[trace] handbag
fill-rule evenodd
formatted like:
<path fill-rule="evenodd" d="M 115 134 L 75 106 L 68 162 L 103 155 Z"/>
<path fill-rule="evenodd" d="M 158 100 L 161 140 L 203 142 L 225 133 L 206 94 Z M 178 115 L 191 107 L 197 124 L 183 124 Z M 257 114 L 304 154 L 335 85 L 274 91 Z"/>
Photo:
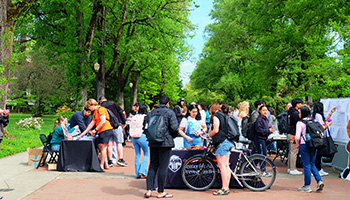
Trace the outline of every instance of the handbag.
<path fill-rule="evenodd" d="M 337 151 L 337 146 L 335 145 L 333 140 L 331 136 L 328 127 L 326 133 L 323 138 L 325 146 L 324 147 L 319 149 L 319 155 L 327 157 L 333 157 L 333 156 Z"/>

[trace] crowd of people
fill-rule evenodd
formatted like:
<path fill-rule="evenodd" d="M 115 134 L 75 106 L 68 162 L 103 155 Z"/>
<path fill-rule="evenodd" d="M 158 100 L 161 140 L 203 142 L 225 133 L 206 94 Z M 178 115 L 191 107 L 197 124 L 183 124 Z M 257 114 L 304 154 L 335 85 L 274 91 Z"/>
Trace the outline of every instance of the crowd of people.
<path fill-rule="evenodd" d="M 324 186 L 321 176 L 329 175 L 321 167 L 322 156 L 318 154 L 317 150 L 308 148 L 305 144 L 306 126 L 302 120 L 316 119 L 326 130 L 332 123 L 329 119 L 336 110 L 335 108 L 325 117 L 323 113 L 323 104 L 319 102 L 315 103 L 313 110 L 310 102 L 304 103 L 301 99 L 296 98 L 286 104 L 286 110 L 278 116 L 272 107 L 268 107 L 265 101 L 255 101 L 253 105 L 255 109 L 250 113 L 250 106 L 248 101 L 243 101 L 232 109 L 223 102 L 210 104 L 209 111 L 204 103 L 198 104 L 193 102 L 187 107 L 183 98 L 179 98 L 176 104 L 170 107 L 170 99 L 166 96 L 162 96 L 158 105 L 154 106 L 150 112 L 147 105 L 135 103 L 128 117 L 126 117 L 121 107 L 113 101 L 109 101 L 104 97 L 99 97 L 99 104 L 94 98 L 87 101 L 83 110 L 75 113 L 69 121 L 63 117 L 58 118 L 54 127 L 53 137 L 51 141 L 52 149 L 58 150 L 61 141 L 69 132 L 80 131 L 82 136 L 89 134 L 93 136 L 97 135 L 98 148 L 101 154 L 100 161 L 101 168 L 106 170 L 115 163 L 122 166 L 128 166 L 123 157 L 123 145 L 125 138 L 130 137 L 135 151 L 135 178 L 146 178 L 147 190 L 144 197 L 149 199 L 154 189 L 155 177 L 158 170 L 158 198 L 172 198 L 171 194 L 164 192 L 167 171 L 171 154 L 171 149 L 175 147 L 174 138 L 183 137 L 183 147 L 188 148 L 205 145 L 206 140 L 201 137 L 210 137 L 215 148 L 215 154 L 221 176 L 222 185 L 221 189 L 215 191 L 213 195 L 229 195 L 229 184 L 231 176 L 229 164 L 230 153 L 235 143 L 226 138 L 225 115 L 234 115 L 241 133 L 240 139 L 251 140 L 250 146 L 251 152 L 265 155 L 269 152 L 276 153 L 277 144 L 269 139 L 271 135 L 285 135 L 287 139 L 286 144 L 288 151 L 288 174 L 293 175 L 303 174 L 296 166 L 297 157 L 300 153 L 303 164 L 304 172 L 304 185 L 297 191 L 311 192 L 311 173 L 317 182 L 316 191 L 322 191 Z M 157 143 L 147 141 L 146 130 L 150 119 L 156 115 L 163 115 L 164 121 L 165 141 Z M 118 118 L 120 126 L 113 128 L 110 122 L 110 111 Z M 282 116 L 288 116 L 288 129 L 282 128 Z M 128 130 L 127 137 L 122 130 Z M 253 131 L 254 136 L 247 136 Z M 141 161 L 142 151 L 144 156 Z M 94 117 L 90 117 L 92 111 Z"/>

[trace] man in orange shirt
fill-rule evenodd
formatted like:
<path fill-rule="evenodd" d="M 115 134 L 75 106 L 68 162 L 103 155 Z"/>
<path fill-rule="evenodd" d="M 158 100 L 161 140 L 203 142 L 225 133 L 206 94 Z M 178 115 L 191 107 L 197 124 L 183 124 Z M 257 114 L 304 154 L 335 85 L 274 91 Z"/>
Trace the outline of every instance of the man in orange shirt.
<path fill-rule="evenodd" d="M 92 99 L 90 99 L 86 102 L 85 107 L 87 107 L 92 111 L 94 111 L 93 118 L 91 122 L 86 129 L 81 135 L 82 136 L 83 136 L 88 132 L 96 125 L 96 128 L 91 131 L 91 135 L 95 135 L 97 134 L 100 136 L 97 138 L 98 142 L 98 147 L 101 153 L 101 160 L 100 165 L 102 169 L 109 169 L 109 166 L 107 160 L 107 146 L 110 140 L 112 140 L 114 136 L 113 129 L 109 121 L 108 121 L 110 117 L 106 108 L 99 106 L 99 105 L 96 100 Z"/>

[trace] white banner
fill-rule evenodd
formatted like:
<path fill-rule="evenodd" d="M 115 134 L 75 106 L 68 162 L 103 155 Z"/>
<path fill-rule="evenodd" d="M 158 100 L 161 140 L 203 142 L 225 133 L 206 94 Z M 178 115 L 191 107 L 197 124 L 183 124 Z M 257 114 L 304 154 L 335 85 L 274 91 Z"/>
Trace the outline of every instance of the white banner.
<path fill-rule="evenodd" d="M 333 123 L 329 128 L 334 141 L 340 142 L 346 144 L 349 140 L 349 138 L 347 134 L 347 128 L 346 130 L 347 123 L 349 119 L 350 109 L 350 98 L 330 98 L 328 99 L 321 99 L 321 101 L 324 105 L 324 113 L 325 117 L 331 112 L 332 108 L 336 107 L 336 110 L 332 115 L 330 119 L 334 122 Z"/>

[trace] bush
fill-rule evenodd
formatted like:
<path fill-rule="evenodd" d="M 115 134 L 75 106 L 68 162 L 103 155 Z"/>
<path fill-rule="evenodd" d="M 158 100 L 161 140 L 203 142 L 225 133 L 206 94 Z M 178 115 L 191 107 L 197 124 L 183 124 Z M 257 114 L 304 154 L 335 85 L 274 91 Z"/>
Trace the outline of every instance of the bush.
<path fill-rule="evenodd" d="M 41 118 L 36 118 L 30 117 L 28 118 L 27 118 L 16 123 L 18 127 L 22 128 L 31 129 L 37 129 L 41 130 L 41 124 L 43 124 L 43 119 Z"/>
<path fill-rule="evenodd" d="M 74 111 L 66 105 L 64 105 L 60 107 L 56 110 L 56 114 L 54 114 L 58 117 L 63 116 L 67 118 L 69 120 L 74 113 Z"/>

